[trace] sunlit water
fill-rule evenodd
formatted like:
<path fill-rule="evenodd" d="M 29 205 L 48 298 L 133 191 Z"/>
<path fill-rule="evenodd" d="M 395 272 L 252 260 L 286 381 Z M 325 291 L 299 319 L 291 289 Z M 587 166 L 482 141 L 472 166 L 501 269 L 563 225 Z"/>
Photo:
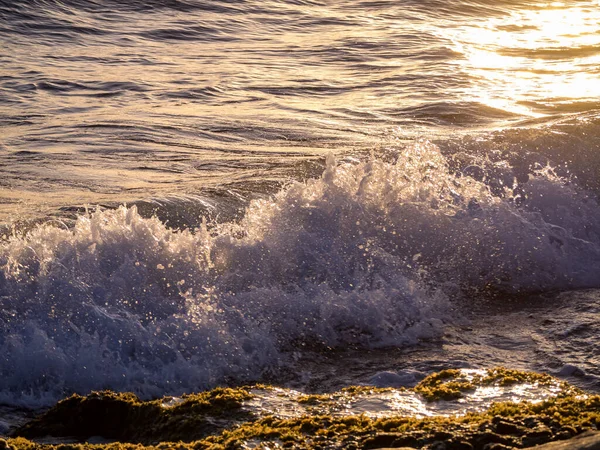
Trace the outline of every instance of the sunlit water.
<path fill-rule="evenodd" d="M 0 73 L 1 161 L 3 171 L 0 218 L 4 222 L 53 213 L 60 207 L 188 196 L 212 197 L 209 188 L 221 190 L 226 183 L 258 183 L 249 190 L 263 192 L 266 183 L 313 175 L 314 167 L 302 163 L 329 153 L 353 153 L 416 137 L 433 139 L 517 125 L 532 117 L 545 124 L 572 114 L 595 122 L 599 105 L 600 5 L 597 1 L 561 2 L 393 1 L 291 2 L 151 1 L 150 2 L 11 1 L 0 4 L 0 37 L 2 45 Z"/>
<path fill-rule="evenodd" d="M 598 327 L 598 293 L 600 286 L 600 81 L 600 5 L 599 1 L 558 2 L 396 1 L 274 1 L 0 1 L 0 270 L 0 402 L 29 406 L 47 405 L 69 392 L 107 388 L 133 391 L 144 397 L 175 395 L 221 384 L 273 380 L 316 391 L 367 382 L 381 371 L 423 374 L 446 367 L 482 367 L 499 364 L 552 372 L 589 389 L 598 389 L 600 360 L 592 331 Z"/>

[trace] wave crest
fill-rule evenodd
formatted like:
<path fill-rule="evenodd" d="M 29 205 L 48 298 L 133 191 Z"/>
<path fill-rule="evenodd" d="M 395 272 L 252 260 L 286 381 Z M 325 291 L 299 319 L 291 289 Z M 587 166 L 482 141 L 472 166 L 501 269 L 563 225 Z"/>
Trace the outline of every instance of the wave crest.
<path fill-rule="evenodd" d="M 597 274 L 600 267 L 600 214 L 596 200 L 554 175 L 550 168 L 540 169 L 521 184 L 509 166 L 451 171 L 437 147 L 422 141 L 395 154 L 393 163 L 375 159 L 338 164 L 331 157 L 321 178 L 290 185 L 270 199 L 251 202 L 241 222 L 201 227 L 197 230 L 172 231 L 156 218 L 142 218 L 134 207 L 82 215 L 72 230 L 43 225 L 22 236 L 14 236 L 0 245 L 0 352 L 5 362 L 0 369 L 0 402 L 34 405 L 51 403 L 68 391 L 84 392 L 105 388 L 133 391 L 144 397 L 185 392 L 228 381 L 247 382 L 286 365 L 293 352 L 308 346 L 365 346 L 405 345 L 440 335 L 452 298 L 466 291 L 491 289 L 508 292 L 549 290 L 598 285 Z"/>

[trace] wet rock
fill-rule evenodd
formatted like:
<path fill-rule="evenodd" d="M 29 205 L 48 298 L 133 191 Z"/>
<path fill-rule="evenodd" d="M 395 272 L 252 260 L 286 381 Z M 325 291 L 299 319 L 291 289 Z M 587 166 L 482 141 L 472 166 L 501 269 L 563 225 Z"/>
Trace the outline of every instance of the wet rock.
<path fill-rule="evenodd" d="M 149 443 L 173 440 L 197 440 L 219 432 L 227 426 L 227 420 L 244 420 L 253 419 L 252 415 L 242 409 L 242 401 L 251 398 L 251 394 L 243 389 L 216 388 L 210 391 L 185 396 L 180 403 L 172 407 L 162 407 L 162 400 L 142 401 L 132 393 L 94 392 L 85 397 L 74 395 L 60 402 L 41 416 L 27 423 L 14 431 L 13 435 L 29 438 L 49 436 L 61 437 L 68 436 L 86 440 L 92 436 L 100 436 L 106 439 L 124 442 Z"/>
<path fill-rule="evenodd" d="M 421 446 L 422 442 L 415 436 L 408 435 L 400 437 L 394 441 L 392 445 L 397 448 L 398 447 L 405 447 L 416 448 Z"/>
<path fill-rule="evenodd" d="M 491 432 L 482 432 L 474 437 L 473 442 L 475 450 L 487 450 L 486 445 L 491 444 L 501 444 L 513 447 L 514 443 L 513 439 Z"/>
<path fill-rule="evenodd" d="M 509 435 L 520 436 L 526 433 L 526 430 L 522 427 L 512 422 L 495 417 L 494 416 L 493 423 L 493 428 L 496 433 L 503 435 Z"/>
<path fill-rule="evenodd" d="M 483 450 L 512 450 L 516 447 L 509 446 L 502 444 L 494 443 L 492 444 L 486 444 L 486 446 L 484 446 Z"/>
<path fill-rule="evenodd" d="M 531 416 L 533 417 L 527 417 L 523 419 L 523 423 L 526 428 L 533 429 L 538 427 L 542 424 L 539 418 L 535 417 Z"/>
<path fill-rule="evenodd" d="M 0 439 L 0 450 L 14 450 L 14 447 L 8 444 L 8 442 L 4 439 Z"/>
<path fill-rule="evenodd" d="M 600 432 L 596 431 L 590 431 L 574 437 L 568 440 L 548 443 L 538 446 L 532 448 L 536 450 L 600 450 Z"/>
<path fill-rule="evenodd" d="M 577 431 L 574 427 L 570 426 L 564 426 L 560 428 L 560 433 L 567 433 L 571 436 L 570 437 L 577 435 Z"/>
<path fill-rule="evenodd" d="M 568 432 L 564 431 L 560 431 L 554 435 L 553 438 L 556 440 L 566 440 L 571 438 L 573 436 Z"/>
<path fill-rule="evenodd" d="M 376 435 L 365 440 L 363 444 L 363 449 L 378 449 L 384 447 L 391 447 L 397 439 L 401 437 L 401 435 L 396 433 L 380 433 Z"/>
<path fill-rule="evenodd" d="M 493 431 L 493 427 L 491 423 L 487 422 L 483 422 L 485 423 L 480 424 L 478 428 L 478 429 L 480 432 L 489 431 Z"/>
<path fill-rule="evenodd" d="M 438 431 L 433 435 L 433 439 L 437 441 L 445 441 L 449 440 L 455 436 L 451 433 L 443 431 Z"/>
<path fill-rule="evenodd" d="M 473 446 L 469 443 L 465 441 L 453 441 L 449 443 L 448 442 L 447 449 L 450 450 L 473 450 Z"/>
<path fill-rule="evenodd" d="M 524 447 L 529 447 L 545 443 L 552 439 L 552 434 L 550 430 L 546 429 L 538 429 L 527 433 L 522 439 L 522 443 Z"/>
<path fill-rule="evenodd" d="M 576 429 L 574 427 L 568 426 L 564 426 L 562 427 L 561 427 L 554 433 L 553 440 L 566 440 L 578 434 Z"/>

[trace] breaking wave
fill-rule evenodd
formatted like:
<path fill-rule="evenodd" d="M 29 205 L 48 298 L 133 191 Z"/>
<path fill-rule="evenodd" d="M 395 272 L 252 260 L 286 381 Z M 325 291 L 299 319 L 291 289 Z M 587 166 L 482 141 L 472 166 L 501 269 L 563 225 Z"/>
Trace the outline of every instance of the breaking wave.
<path fill-rule="evenodd" d="M 292 183 L 269 200 L 252 201 L 240 223 L 204 224 L 197 230 L 173 231 L 156 218 L 143 218 L 133 206 L 81 215 L 73 228 L 42 225 L 21 236 L 7 237 L 0 245 L 0 402 L 28 406 L 48 405 L 68 393 L 107 388 L 132 391 L 144 397 L 178 394 L 227 382 L 247 382 L 280 370 L 305 348 L 346 346 L 404 346 L 441 335 L 445 322 L 452 321 L 453 301 L 472 291 L 514 293 L 600 286 L 600 210 L 594 197 L 557 176 L 550 167 L 536 167 L 525 179 L 505 163 L 470 165 L 458 171 L 450 168 L 437 146 L 422 141 L 397 152 L 392 158 L 336 163 L 331 156 L 320 179 Z"/>

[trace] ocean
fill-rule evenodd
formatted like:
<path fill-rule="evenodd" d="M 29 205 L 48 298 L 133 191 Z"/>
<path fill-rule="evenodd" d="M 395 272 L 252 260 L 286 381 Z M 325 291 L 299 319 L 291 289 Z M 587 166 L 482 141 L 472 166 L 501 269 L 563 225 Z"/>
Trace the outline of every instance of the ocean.
<path fill-rule="evenodd" d="M 387 387 L 412 386 L 434 371 L 451 368 L 474 370 L 502 366 L 551 374 L 591 392 L 600 392 L 600 80 L 600 1 L 474 0 L 0 0 L 0 404 L 13 408 L 42 409 L 71 394 L 105 389 L 133 393 L 146 399 L 259 382 L 307 392 L 330 392 L 352 385 Z"/>

